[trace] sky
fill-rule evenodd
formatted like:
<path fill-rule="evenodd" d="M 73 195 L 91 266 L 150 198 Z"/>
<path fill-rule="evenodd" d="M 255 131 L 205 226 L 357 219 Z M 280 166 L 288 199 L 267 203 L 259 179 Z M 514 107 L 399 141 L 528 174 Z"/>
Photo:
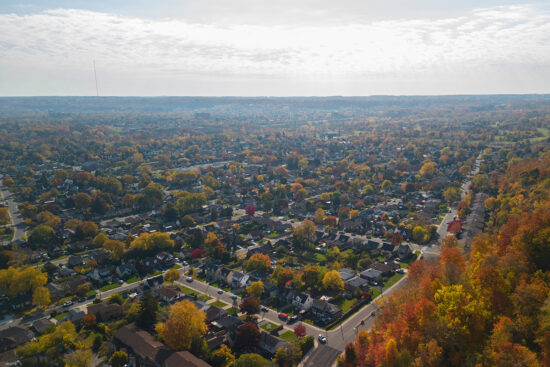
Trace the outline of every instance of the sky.
<path fill-rule="evenodd" d="M 52 0 L 28 1 L 1 0 L 0 5 L 0 96 L 82 95 L 121 96 L 248 96 L 404 95 L 550 93 L 550 1 L 544 0 L 527 2 L 503 0 L 314 0 L 93 0 Z M 97 92 L 94 74 L 94 60 L 97 79 Z"/>

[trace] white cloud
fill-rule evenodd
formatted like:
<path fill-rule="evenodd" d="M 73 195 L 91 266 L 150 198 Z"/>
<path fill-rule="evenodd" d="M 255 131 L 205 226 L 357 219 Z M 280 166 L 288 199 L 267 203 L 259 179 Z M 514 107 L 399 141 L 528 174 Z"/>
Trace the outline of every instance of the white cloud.
<path fill-rule="evenodd" d="M 356 83 L 362 79 L 366 83 L 374 80 L 391 82 L 424 80 L 455 80 L 457 75 L 474 77 L 478 75 L 490 74 L 504 78 L 536 68 L 543 68 L 547 78 L 550 67 L 550 13 L 536 6 L 509 6 L 479 9 L 459 17 L 384 21 L 335 25 L 280 25 L 276 26 L 196 24 L 174 19 L 145 19 L 79 10 L 59 9 L 31 15 L 0 14 L 0 65 L 24 73 L 26 69 L 44 68 L 55 72 L 88 70 L 94 56 L 101 75 L 132 74 L 135 79 L 170 78 L 183 81 L 207 78 L 212 82 L 217 79 L 262 78 L 293 79 L 331 82 L 346 81 Z M 13 83 L 14 79 L 0 73 L 0 77 Z M 374 90 L 365 90 L 364 94 L 378 92 Z"/>

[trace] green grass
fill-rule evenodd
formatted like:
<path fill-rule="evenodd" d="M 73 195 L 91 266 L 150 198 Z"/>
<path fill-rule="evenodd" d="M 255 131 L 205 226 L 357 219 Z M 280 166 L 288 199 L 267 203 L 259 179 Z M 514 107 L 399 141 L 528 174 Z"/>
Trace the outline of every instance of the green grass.
<path fill-rule="evenodd" d="M 281 235 L 277 232 L 273 232 L 271 233 L 266 237 L 273 238 L 275 238 Z"/>
<path fill-rule="evenodd" d="M 335 302 L 332 302 L 339 307 L 342 311 L 344 313 L 348 312 L 356 301 L 356 299 L 351 299 L 351 300 L 346 298 L 342 298 Z"/>
<path fill-rule="evenodd" d="M 176 269 L 176 270 L 181 268 L 182 266 L 178 264 L 174 264 L 171 268 L 172 269 Z"/>
<path fill-rule="evenodd" d="M 279 327 L 279 325 L 269 322 L 263 323 L 260 327 L 267 332 L 271 332 Z"/>
<path fill-rule="evenodd" d="M 91 290 L 86 293 L 86 297 L 88 297 L 96 294 L 98 293 L 94 290 Z"/>
<path fill-rule="evenodd" d="M 406 269 L 409 265 L 409 264 L 404 262 L 400 262 L 399 264 L 401 268 Z"/>
<path fill-rule="evenodd" d="M 325 261 L 326 259 L 325 255 L 320 253 L 315 253 L 313 257 L 318 260 L 321 261 Z"/>
<path fill-rule="evenodd" d="M 296 335 L 293 331 L 288 330 L 284 332 L 283 332 L 279 337 L 287 342 L 293 342 L 297 340 L 297 336 Z"/>
<path fill-rule="evenodd" d="M 217 307 L 222 308 L 223 308 L 227 306 L 227 304 L 223 302 L 219 301 L 216 301 L 211 303 L 209 304 Z"/>
<path fill-rule="evenodd" d="M 229 316 L 230 315 L 237 315 L 239 313 L 239 309 L 235 307 L 232 307 L 227 310 Z"/>
<path fill-rule="evenodd" d="M 390 287 L 396 283 L 398 281 L 405 275 L 403 274 L 396 273 L 385 282 L 384 281 L 384 286 L 386 287 Z"/>
<path fill-rule="evenodd" d="M 124 283 L 129 284 L 131 284 L 136 282 L 141 281 L 141 278 L 140 278 L 136 276 L 130 278 Z"/>
<path fill-rule="evenodd" d="M 68 313 L 69 312 L 64 312 L 59 314 L 58 314 L 54 317 L 57 321 L 61 321 Z"/>
<path fill-rule="evenodd" d="M 376 288 L 372 288 L 372 292 L 371 290 L 372 295 L 372 299 L 374 299 L 380 295 L 381 293 L 381 291 L 380 290 Z"/>
<path fill-rule="evenodd" d="M 121 286 L 121 285 L 117 283 L 112 283 L 114 284 L 109 284 L 104 286 L 99 289 L 104 292 L 114 289 L 115 289 Z"/>
<path fill-rule="evenodd" d="M 182 285 L 179 286 L 179 287 L 182 292 L 187 295 L 199 295 L 200 293 L 190 288 L 186 287 Z"/>
<path fill-rule="evenodd" d="M 157 276 L 163 274 L 163 272 L 161 271 L 154 271 L 156 272 L 149 273 L 148 272 L 147 277 L 152 277 Z"/>

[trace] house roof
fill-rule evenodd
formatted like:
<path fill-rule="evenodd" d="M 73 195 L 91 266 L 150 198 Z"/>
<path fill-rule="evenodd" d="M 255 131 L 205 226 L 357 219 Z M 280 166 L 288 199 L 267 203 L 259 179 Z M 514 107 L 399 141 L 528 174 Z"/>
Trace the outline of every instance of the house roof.
<path fill-rule="evenodd" d="M 115 338 L 128 347 L 137 355 L 141 358 L 160 362 L 166 359 L 172 352 L 165 347 L 164 344 L 158 341 L 149 333 L 133 324 L 122 326 L 115 334 Z"/>
<path fill-rule="evenodd" d="M 355 276 L 355 272 L 352 270 L 347 268 L 343 268 L 338 271 L 341 277 L 344 282 L 349 279 L 353 278 Z"/>
<path fill-rule="evenodd" d="M 326 301 L 317 299 L 314 299 L 313 302 L 312 308 L 314 308 L 324 312 L 333 314 L 341 311 L 339 307 Z"/>
<path fill-rule="evenodd" d="M 179 351 L 181 352 L 176 352 L 166 359 L 165 364 L 166 367 L 210 367 L 210 365 L 201 359 L 196 357 L 187 351 Z"/>
<path fill-rule="evenodd" d="M 30 330 L 15 326 L 0 331 L 0 340 L 8 340 L 12 342 L 14 346 L 17 346 L 25 343 L 29 341 L 33 338 L 33 334 Z"/>
<path fill-rule="evenodd" d="M 356 287 L 362 287 L 368 283 L 365 279 L 364 279 L 360 277 L 356 276 L 346 281 L 345 283 L 352 287 L 358 288 Z"/>
<path fill-rule="evenodd" d="M 365 278 L 376 279 L 380 277 L 382 273 L 381 271 L 371 268 L 365 270 L 360 273 L 360 276 Z"/>
<path fill-rule="evenodd" d="M 278 347 L 286 345 L 286 342 L 282 339 L 270 334 L 265 331 L 262 331 L 260 337 L 260 343 L 261 343 L 267 346 L 268 348 L 273 349 L 278 349 Z"/>

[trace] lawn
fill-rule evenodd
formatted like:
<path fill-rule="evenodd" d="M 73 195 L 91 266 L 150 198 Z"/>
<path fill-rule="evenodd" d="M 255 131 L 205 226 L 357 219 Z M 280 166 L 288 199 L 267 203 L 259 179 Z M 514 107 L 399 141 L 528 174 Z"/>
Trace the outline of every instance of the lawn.
<path fill-rule="evenodd" d="M 287 342 L 293 342 L 298 339 L 297 338 L 296 334 L 292 331 L 288 330 L 279 335 L 279 337 Z"/>
<path fill-rule="evenodd" d="M 274 232 L 270 233 L 267 237 L 271 238 L 275 238 L 280 236 L 281 235 L 277 232 Z"/>
<path fill-rule="evenodd" d="M 209 304 L 217 307 L 222 308 L 223 308 L 227 306 L 227 304 L 223 302 L 219 301 L 216 301 L 211 303 Z"/>
<path fill-rule="evenodd" d="M 325 261 L 326 259 L 325 255 L 320 253 L 315 253 L 313 257 L 318 260 L 321 261 Z"/>
<path fill-rule="evenodd" d="M 232 307 L 227 310 L 228 314 L 228 315 L 232 316 L 230 315 L 237 315 L 239 313 L 239 309 L 235 307 Z"/>
<path fill-rule="evenodd" d="M 94 290 L 91 290 L 87 292 L 85 296 L 88 297 L 93 296 L 91 295 L 95 295 L 98 293 Z"/>
<path fill-rule="evenodd" d="M 390 287 L 400 280 L 404 275 L 405 274 L 402 274 L 396 273 L 385 282 L 384 281 L 384 286 L 386 287 Z"/>
<path fill-rule="evenodd" d="M 198 299 L 205 302 L 212 299 L 212 297 L 203 294 L 199 292 L 189 288 L 182 285 L 179 286 L 179 287 L 182 292 L 187 295 L 196 295 Z"/>
<path fill-rule="evenodd" d="M 104 292 L 114 289 L 115 289 L 121 286 L 121 285 L 117 283 L 112 283 L 114 284 L 109 284 L 104 286 L 99 289 Z"/>
<path fill-rule="evenodd" d="M 269 322 L 263 323 L 260 327 L 267 332 L 271 332 L 276 329 L 279 328 L 279 325 Z"/>
<path fill-rule="evenodd" d="M 178 264 L 174 264 L 171 268 L 172 269 L 176 269 L 176 270 L 181 268 L 182 266 Z"/>
<path fill-rule="evenodd" d="M 59 314 L 58 314 L 54 317 L 57 321 L 61 321 L 68 313 L 69 312 L 64 312 Z"/>
<path fill-rule="evenodd" d="M 374 299 L 380 295 L 381 293 L 381 291 L 380 290 L 376 288 L 373 288 L 371 289 L 372 293 L 372 299 Z"/>
<path fill-rule="evenodd" d="M 126 279 L 126 284 L 131 284 L 137 282 L 141 280 L 142 279 L 136 276 L 134 277 L 132 277 L 127 280 Z"/>
<path fill-rule="evenodd" d="M 351 299 L 351 300 L 344 297 L 333 303 L 338 306 L 342 311 L 344 313 L 348 312 L 356 301 L 356 299 Z"/>
<path fill-rule="evenodd" d="M 149 273 L 148 272 L 147 277 L 152 277 L 157 276 L 163 274 L 163 272 L 161 271 L 154 271 L 156 272 Z"/>

